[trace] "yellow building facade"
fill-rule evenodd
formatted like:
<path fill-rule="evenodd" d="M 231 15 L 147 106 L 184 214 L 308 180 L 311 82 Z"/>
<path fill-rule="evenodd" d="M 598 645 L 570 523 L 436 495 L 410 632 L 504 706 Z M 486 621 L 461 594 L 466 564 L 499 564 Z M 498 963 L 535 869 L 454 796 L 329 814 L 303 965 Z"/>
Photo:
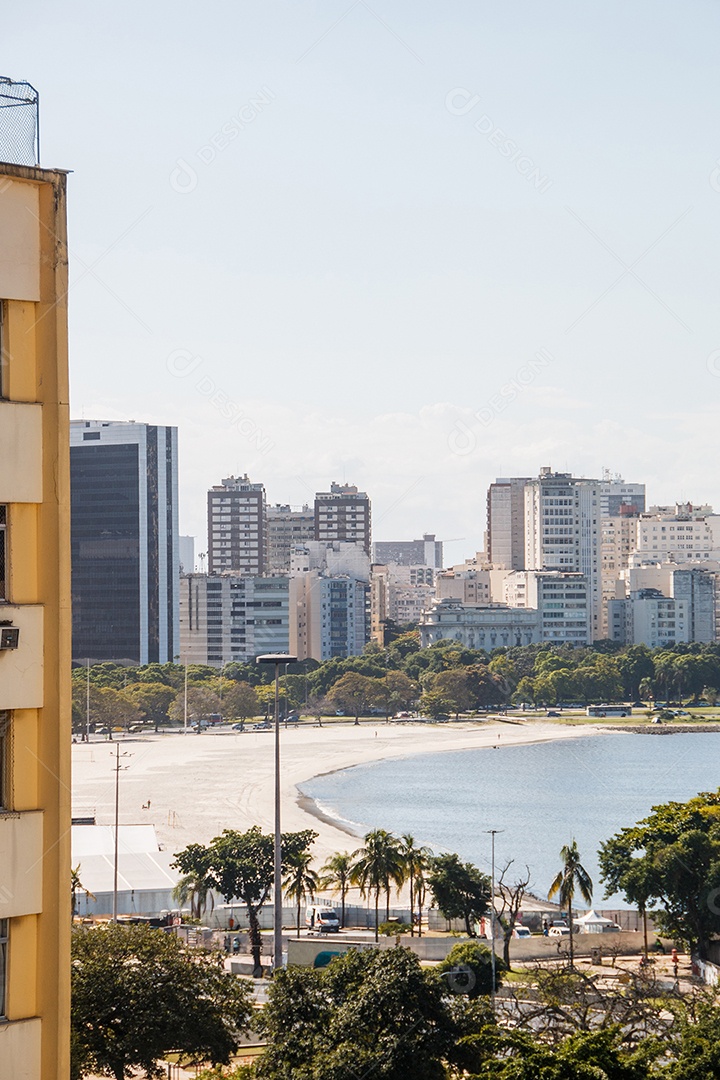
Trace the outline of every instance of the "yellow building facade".
<path fill-rule="evenodd" d="M 66 176 L 62 172 L 0 163 L 0 1080 L 67 1080 L 69 1073 L 70 805 L 70 658 L 71 652 L 69 434 L 67 357 L 67 309 Z"/>

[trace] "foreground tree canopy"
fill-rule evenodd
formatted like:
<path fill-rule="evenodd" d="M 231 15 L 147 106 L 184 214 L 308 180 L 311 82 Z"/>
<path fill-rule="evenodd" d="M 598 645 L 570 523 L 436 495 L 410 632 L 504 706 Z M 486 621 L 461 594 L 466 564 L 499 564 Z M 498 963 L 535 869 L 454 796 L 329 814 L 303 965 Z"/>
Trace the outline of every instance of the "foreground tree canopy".
<path fill-rule="evenodd" d="M 660 907 L 653 911 L 653 918 L 667 935 L 686 942 L 702 958 L 707 958 L 711 937 L 720 934 L 720 790 L 714 793 L 702 793 L 684 803 L 672 802 L 654 807 L 650 815 L 633 826 L 622 830 L 602 845 L 599 855 L 601 874 L 608 895 L 620 890 L 629 903 L 638 905 L 643 912 L 656 902 Z"/>
<path fill-rule="evenodd" d="M 477 1029 L 486 1013 L 480 1006 L 475 1011 L 464 998 L 446 992 L 440 979 L 423 971 L 416 956 L 405 948 L 386 950 L 351 951 L 335 959 L 326 970 L 294 968 L 283 971 L 273 979 L 262 1020 L 262 1029 L 270 1044 L 257 1065 L 257 1076 L 263 1080 L 351 1080 L 366 1076 L 392 1080 L 442 1080 L 446 1077 L 445 1062 L 462 1062 L 461 1038 Z"/>
<path fill-rule="evenodd" d="M 72 1077 L 76 1080 L 91 1071 L 123 1080 L 140 1067 L 148 1077 L 166 1076 L 167 1069 L 156 1064 L 169 1051 L 181 1051 L 191 1060 L 199 1062 L 228 1063 L 253 1013 L 250 994 L 245 983 L 225 973 L 221 957 L 188 949 L 172 934 L 146 926 L 114 926 L 74 929 L 72 940 Z"/>
<path fill-rule="evenodd" d="M 428 883 L 439 909 L 447 920 L 460 919 L 464 920 L 466 932 L 469 937 L 476 937 L 475 922 L 487 913 L 490 907 L 491 885 L 490 878 L 470 863 L 463 863 L 457 854 L 444 854 L 431 859 Z"/>
<path fill-rule="evenodd" d="M 261 943 L 259 914 L 270 895 L 274 879 L 274 838 L 272 834 L 263 834 L 257 825 L 244 832 L 226 829 L 208 845 L 192 844 L 176 854 L 173 865 L 195 881 L 197 889 L 213 889 L 222 894 L 227 902 L 237 900 L 245 906 L 249 921 L 251 947 L 256 971 L 261 968 Z M 318 834 L 311 830 L 282 834 L 282 870 L 285 875 L 308 850 Z"/>

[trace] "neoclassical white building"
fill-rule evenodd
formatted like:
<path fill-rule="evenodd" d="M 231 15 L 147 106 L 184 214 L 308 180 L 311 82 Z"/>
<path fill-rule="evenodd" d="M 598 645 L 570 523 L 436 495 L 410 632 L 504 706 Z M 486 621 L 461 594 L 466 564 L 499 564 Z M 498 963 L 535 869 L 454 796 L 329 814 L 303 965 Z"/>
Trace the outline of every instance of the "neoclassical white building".
<path fill-rule="evenodd" d="M 469 648 L 491 650 L 496 648 L 520 646 L 541 642 L 541 622 L 539 612 L 535 609 L 512 608 L 506 605 L 496 604 L 485 606 L 465 604 L 453 598 L 445 598 L 434 601 L 429 609 L 423 613 L 420 623 L 420 647 L 427 647 L 441 640 L 454 640 Z"/>

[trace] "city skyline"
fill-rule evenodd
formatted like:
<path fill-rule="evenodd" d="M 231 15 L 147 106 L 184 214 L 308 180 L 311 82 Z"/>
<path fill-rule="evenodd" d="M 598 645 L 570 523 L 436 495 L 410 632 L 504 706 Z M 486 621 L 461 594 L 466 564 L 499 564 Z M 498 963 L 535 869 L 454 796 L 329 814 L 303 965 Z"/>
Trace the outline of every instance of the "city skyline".
<path fill-rule="evenodd" d="M 571 468 L 555 469 L 552 465 L 542 464 L 536 467 L 535 472 L 526 469 L 515 475 L 494 476 L 476 498 L 480 516 L 476 528 L 477 543 L 474 547 L 463 538 L 445 539 L 437 528 L 425 529 L 416 534 L 397 535 L 383 529 L 381 536 L 375 534 L 376 512 L 373 507 L 373 541 L 383 544 L 415 541 L 432 531 L 432 535 L 439 538 L 439 543 L 449 548 L 443 565 L 449 566 L 483 550 L 487 537 L 489 504 L 487 500 L 489 491 L 498 485 L 511 479 L 531 482 L 547 470 L 551 474 L 572 476 L 576 479 L 608 484 L 617 483 L 638 487 L 637 481 L 628 481 L 624 474 L 604 468 L 595 475 L 581 473 Z M 179 506 L 180 535 L 194 539 L 195 569 L 201 569 L 203 560 L 206 569 L 210 569 L 208 546 L 208 498 L 214 490 L 219 493 L 225 481 L 220 481 L 221 468 L 204 488 L 201 498 L 202 509 L 199 516 L 194 505 L 190 512 L 183 505 L 181 494 Z M 311 510 L 322 487 L 338 486 L 335 480 L 322 482 L 303 502 L 294 503 L 285 497 L 275 497 L 268 493 L 263 475 L 249 477 L 246 473 L 244 478 L 252 487 L 265 488 L 265 501 L 268 511 L 286 506 L 295 512 L 307 507 Z M 664 500 L 652 498 L 652 491 L 641 507 L 670 506 L 685 503 L 699 506 L 701 501 L 674 497 Z M 182 460 L 182 430 L 178 433 L 179 489 L 183 491 Z M 198 521 L 199 531 L 194 534 L 183 528 L 183 522 L 192 519 Z M 71 420 L 72 425 L 108 423 L 97 419 L 91 420 Z M 109 423 L 135 425 L 136 420 L 116 420 Z M 373 491 L 369 493 L 370 503 L 375 506 Z M 641 486 L 647 489 L 649 485 L 643 482 Z M 380 514 L 380 522 L 386 517 Z"/>
<path fill-rule="evenodd" d="M 643 477 L 656 502 L 720 500 L 720 482 L 706 475 L 720 381 L 720 340 L 714 310 L 719 287 L 714 238 L 720 196 L 713 45 L 720 29 L 720 11 L 707 5 L 687 13 L 661 2 L 648 11 L 612 2 L 601 13 L 561 3 L 484 8 L 463 0 L 443 10 L 404 0 L 390 6 L 324 0 L 235 9 L 213 4 L 185 20 L 163 2 L 149 9 L 132 0 L 121 18 L 99 23 L 83 0 L 72 0 L 62 12 L 39 5 L 36 32 L 28 36 L 26 11 L 10 10 L 4 28 L 4 73 L 38 84 L 42 106 L 42 162 L 74 169 L 70 179 L 70 330 L 72 415 L 177 426 L 182 432 L 182 532 L 201 536 L 203 491 L 216 473 L 262 476 L 271 500 L 300 505 L 334 478 L 373 493 L 376 537 L 437 535 L 480 546 L 483 494 L 495 475 L 522 475 L 530 462 L 593 477 L 605 466 Z M 122 70 L 107 61 L 122 54 Z"/>

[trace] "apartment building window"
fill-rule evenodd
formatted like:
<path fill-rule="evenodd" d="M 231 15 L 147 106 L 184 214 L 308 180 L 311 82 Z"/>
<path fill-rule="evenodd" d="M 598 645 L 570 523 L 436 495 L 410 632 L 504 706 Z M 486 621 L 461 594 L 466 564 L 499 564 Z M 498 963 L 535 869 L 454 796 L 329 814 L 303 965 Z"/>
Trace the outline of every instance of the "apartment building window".
<path fill-rule="evenodd" d="M 11 809 L 12 805 L 11 760 L 11 713 L 6 710 L 0 710 L 0 811 Z"/>
<path fill-rule="evenodd" d="M 7 379 L 7 364 L 8 356 L 5 344 L 5 302 L 0 299 L 0 398 L 7 398 L 7 391 L 6 387 Z"/>
<path fill-rule="evenodd" d="M 7 565 L 6 550 L 7 507 L 0 504 L 0 601 L 7 599 L 7 578 L 6 569 Z"/>
<path fill-rule="evenodd" d="M 0 1018 L 6 1018 L 7 965 L 7 956 L 9 925 L 9 919 L 0 919 Z"/>

